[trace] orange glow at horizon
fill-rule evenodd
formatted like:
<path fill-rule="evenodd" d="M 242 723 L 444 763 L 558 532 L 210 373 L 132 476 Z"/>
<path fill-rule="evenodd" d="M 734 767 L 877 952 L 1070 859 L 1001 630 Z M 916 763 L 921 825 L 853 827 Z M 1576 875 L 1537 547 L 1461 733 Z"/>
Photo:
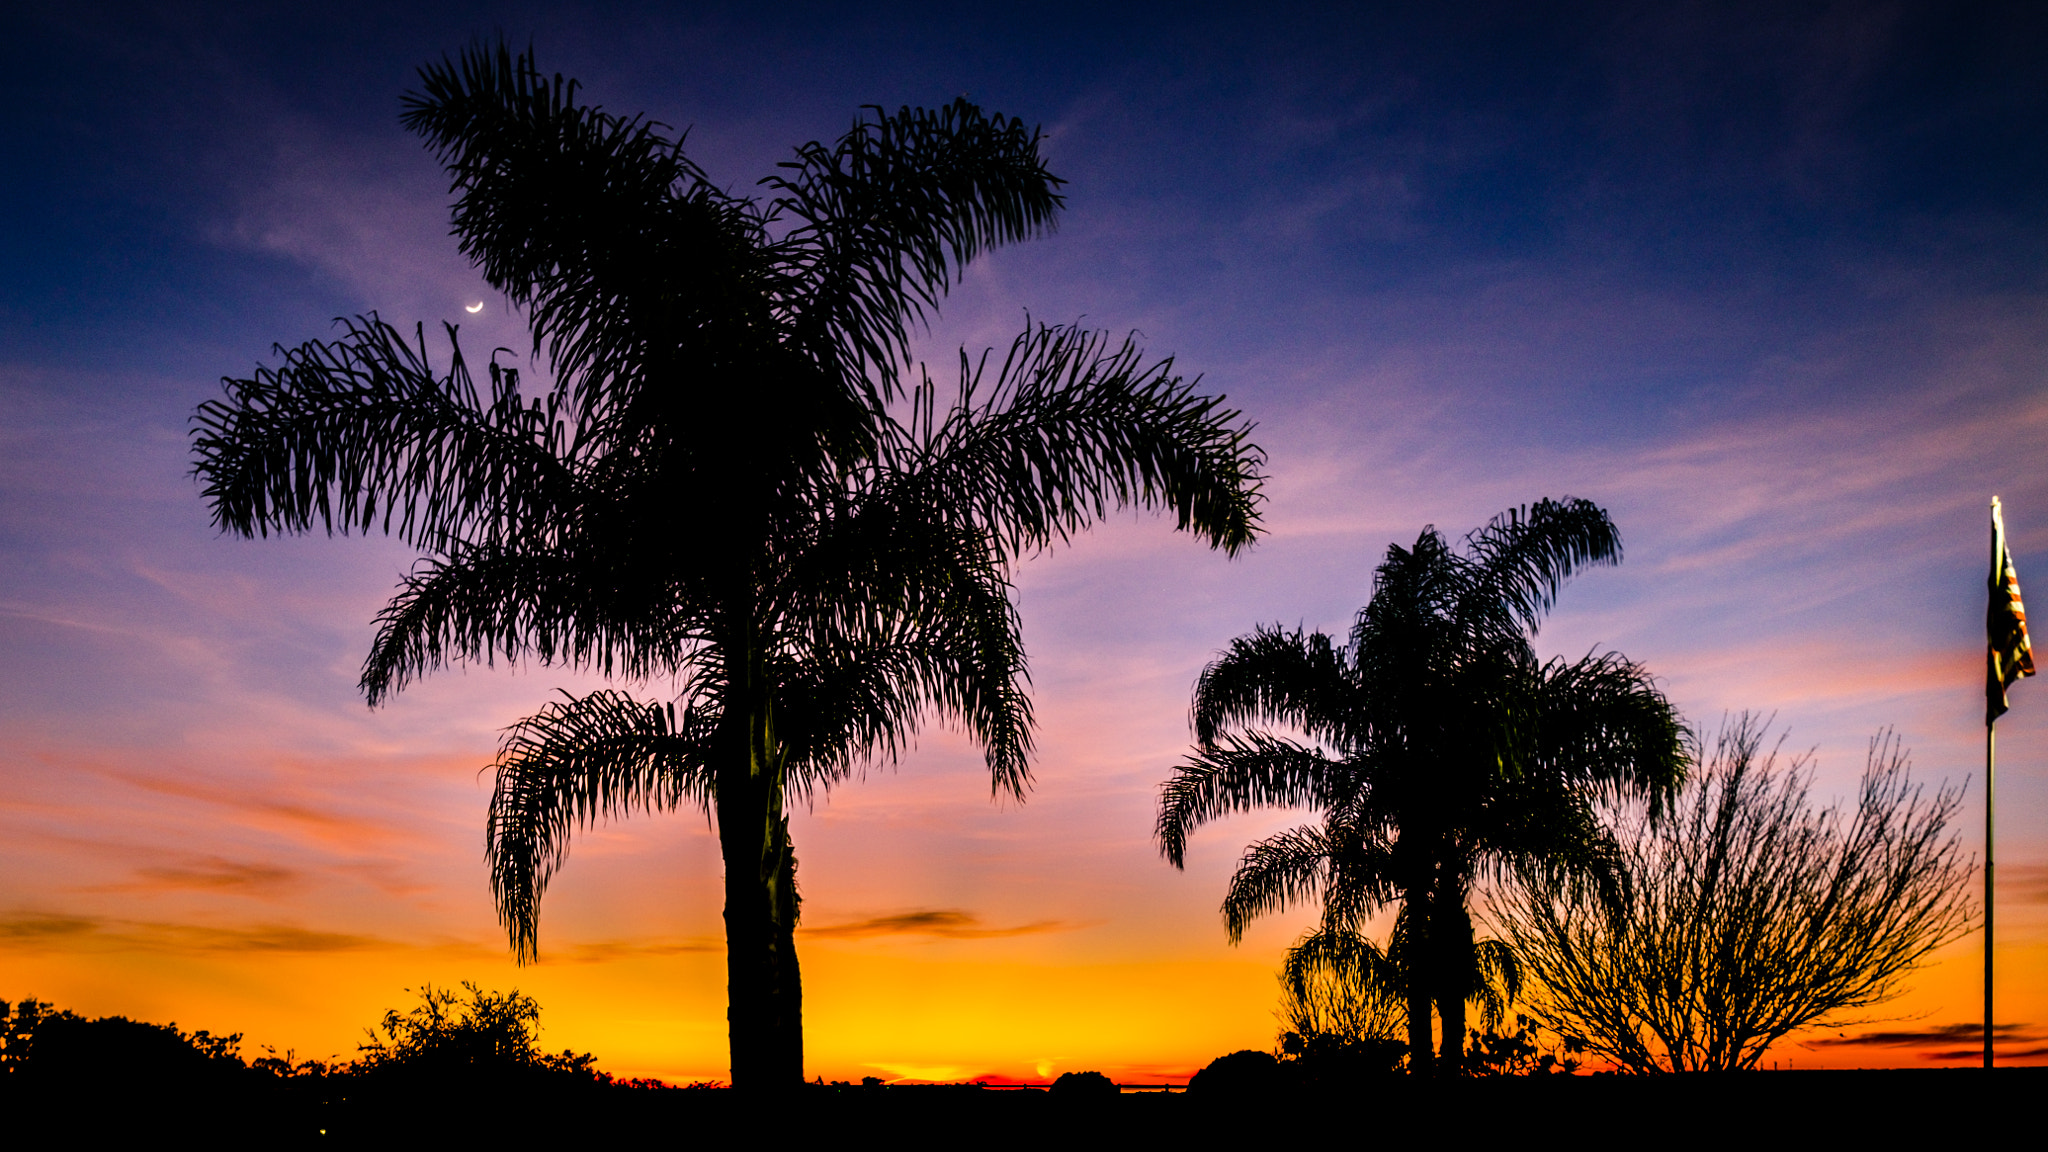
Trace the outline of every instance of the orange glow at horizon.
<path fill-rule="evenodd" d="M 483 801 L 472 760 L 420 756 L 391 762 L 296 760 L 237 769 L 233 788 L 92 770 L 121 787 L 94 793 L 107 827 L 123 827 L 121 797 L 173 799 L 150 820 L 186 818 L 203 851 L 177 855 L 168 845 L 113 855 L 105 842 L 65 859 L 75 871 L 44 875 L 48 905 L 0 917 L 0 999 L 32 996 L 87 1015 L 121 1015 L 245 1035 L 244 1055 L 294 1049 L 300 1058 L 350 1058 L 367 1027 L 425 983 L 521 990 L 541 1002 L 544 1045 L 593 1052 L 607 1072 L 682 1082 L 725 1080 L 724 971 L 716 901 L 716 851 L 702 814 L 638 817 L 583 832 L 544 909 L 541 964 L 515 967 L 493 922 L 470 827 Z M 1294 818 L 1233 819 L 1198 835 L 1187 876 L 1165 868 L 1142 835 L 1107 850 L 1072 841 L 1081 812 L 1111 807 L 1116 825 L 1136 824 L 1150 798 L 1144 783 L 1054 774 L 1027 806 L 990 806 L 964 742 L 935 737 L 924 754 L 940 763 L 874 776 L 797 818 L 808 904 L 799 943 L 806 983 L 807 1074 L 832 1079 L 1043 1081 L 1066 1071 L 1101 1070 L 1124 1082 L 1180 1081 L 1223 1052 L 1274 1045 L 1278 962 L 1308 913 L 1258 922 L 1242 947 L 1224 945 L 1213 906 L 1241 844 Z M 2005 1048 L 2034 1052 L 2011 1063 L 2048 1063 L 2035 1022 L 2047 1019 L 2048 924 L 2037 867 L 2002 866 L 1999 1019 L 2031 1025 Z M 1948 945 L 1908 981 L 1906 994 L 1850 1035 L 1972 1024 L 1980 1002 L 1981 934 Z M 1834 1032 L 1793 1035 L 1766 1058 L 1799 1067 L 1874 1067 L 1969 1063 L 1926 1058 L 1939 1044 L 1842 1045 Z M 978 862 L 962 887 L 932 886 L 944 859 Z M 1 810 L 64 811 L 62 796 L 16 795 Z M 1073 734 L 1054 730 L 1055 754 Z"/>
<path fill-rule="evenodd" d="M 86 951 L 23 949 L 18 944 L 0 959 L 0 971 L 17 991 L 86 1015 L 123 1015 L 223 1033 L 242 1032 L 244 1057 L 292 1049 L 300 1059 L 349 1059 L 384 1009 L 409 1007 L 421 985 L 454 986 L 466 978 L 486 988 L 521 990 L 542 1004 L 543 1047 L 594 1052 L 607 1072 L 682 1082 L 726 1080 L 722 953 L 694 952 L 517 968 L 506 958 L 464 948 L 350 949 L 328 952 L 141 952 L 118 946 Z M 1223 1051 L 1272 1046 L 1273 966 L 1253 960 L 1072 964 L 911 957 L 815 946 L 805 950 L 807 1071 L 828 1079 L 1043 1080 L 1067 1071 L 1102 1069 L 1122 1080 L 1183 1080 Z"/>
<path fill-rule="evenodd" d="M 726 1079 L 722 952 L 661 950 L 597 961 L 562 961 L 521 968 L 487 948 L 334 946 L 328 951 L 297 951 L 308 942 L 281 940 L 266 948 L 159 950 L 116 941 L 67 947 L 29 944 L 16 929 L 0 962 L 13 999 L 30 995 L 86 1015 L 123 1015 L 244 1036 L 244 1056 L 293 1049 L 299 1058 L 348 1059 L 384 1009 L 408 1007 L 424 983 L 520 990 L 541 1002 L 544 1047 L 594 1052 L 607 1072 L 685 1083 Z M 893 942 L 885 947 L 805 946 L 807 1075 L 832 1079 L 1042 1081 L 1067 1071 L 1100 1070 L 1123 1082 L 1181 1082 L 1217 1055 L 1243 1048 L 1270 1049 L 1274 1044 L 1277 956 L 1057 964 L 988 957 L 917 955 L 922 949 Z M 1974 1024 L 1981 951 L 1966 939 L 1917 975 L 1908 994 L 1870 1015 L 1888 1021 L 1844 1030 L 1849 1036 Z M 1813 1068 L 1965 1066 L 1975 1064 L 1975 1041 L 1876 1045 L 1839 1044 L 1834 1029 L 1796 1033 L 1769 1051 L 1764 1065 Z M 2040 1020 L 2048 1010 L 2039 983 L 2022 977 L 2048 964 L 2048 941 L 2037 938 L 2002 946 L 2001 1020 Z M 2048 1064 L 2040 1035 L 2000 1043 L 2006 1064 Z"/>

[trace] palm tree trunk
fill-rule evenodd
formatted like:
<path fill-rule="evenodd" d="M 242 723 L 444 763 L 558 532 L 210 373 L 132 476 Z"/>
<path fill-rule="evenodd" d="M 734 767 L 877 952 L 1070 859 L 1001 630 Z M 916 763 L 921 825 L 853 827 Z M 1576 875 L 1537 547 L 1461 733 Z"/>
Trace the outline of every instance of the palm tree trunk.
<path fill-rule="evenodd" d="M 764 787 L 747 788 L 748 780 L 721 780 L 717 807 L 725 875 L 725 911 L 728 969 L 728 1012 L 732 1083 L 736 1088 L 758 1089 L 791 1086 L 803 1080 L 800 974 L 794 948 L 795 862 L 778 796 L 770 800 Z"/>
<path fill-rule="evenodd" d="M 1417 985 L 1410 988 L 1407 997 L 1409 1044 L 1409 1070 L 1412 1075 L 1427 1077 L 1433 1074 L 1434 1057 L 1431 1035 L 1431 999 L 1425 987 Z"/>
<path fill-rule="evenodd" d="M 800 914 L 801 898 L 796 885 L 797 862 L 788 830 L 788 817 L 784 815 L 780 818 L 781 866 L 774 892 L 777 937 L 778 983 L 777 1049 L 781 1063 L 777 1078 L 787 1077 L 800 1084 L 804 1079 L 804 1049 L 801 978 L 794 937 Z"/>
<path fill-rule="evenodd" d="M 1407 1007 L 1410 1075 L 1427 1077 L 1434 1073 L 1434 1064 L 1431 1025 L 1432 998 L 1426 963 L 1417 963 L 1428 956 L 1428 927 L 1430 920 L 1426 890 L 1412 886 L 1404 895 L 1403 905 L 1408 937 L 1403 946 L 1400 960 Z"/>
<path fill-rule="evenodd" d="M 1470 914 L 1465 907 L 1463 890 L 1454 890 L 1441 897 L 1435 912 L 1431 941 L 1435 957 L 1432 975 L 1438 982 L 1437 1009 L 1442 1028 L 1439 1073 L 1447 1077 L 1456 1077 L 1462 1073 L 1464 1037 L 1466 1033 L 1466 1002 L 1472 991 L 1475 975 L 1475 949 Z"/>
<path fill-rule="evenodd" d="M 1447 990 L 1438 999 L 1438 1012 L 1442 1026 L 1439 1073 L 1445 1077 L 1457 1077 L 1462 1073 L 1463 1053 L 1463 1042 L 1466 1026 L 1465 999 L 1461 993 Z"/>
<path fill-rule="evenodd" d="M 732 1083 L 736 1089 L 776 1091 L 803 1083 L 801 979 L 793 940 L 799 905 L 795 884 L 796 864 L 784 810 L 785 762 L 774 731 L 771 697 L 767 692 L 744 692 L 758 704 L 748 709 L 745 754 L 730 756 L 718 774 L 716 806 L 724 867 L 728 968 L 728 1012 Z"/>

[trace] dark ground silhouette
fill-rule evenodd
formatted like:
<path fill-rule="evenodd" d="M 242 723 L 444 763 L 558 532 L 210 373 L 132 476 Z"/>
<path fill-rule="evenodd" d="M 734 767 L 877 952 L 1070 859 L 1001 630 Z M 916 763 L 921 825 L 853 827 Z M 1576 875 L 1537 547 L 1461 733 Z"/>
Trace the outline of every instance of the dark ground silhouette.
<path fill-rule="evenodd" d="M 976 1146 L 1100 1146 L 1182 1142 L 1193 1148 L 1339 1128 L 1403 1139 L 1403 1125 L 1450 1122 L 1469 1132 L 1496 1125 L 1560 1139 L 1636 1138 L 1682 1121 L 1690 1133 L 1743 1135 L 1749 1140 L 1806 1135 L 1885 1135 L 2001 1119 L 2048 1095 L 2048 1068 L 1710 1073 L 1669 1076 L 1543 1075 L 1432 1081 L 1384 1072 L 1347 1075 L 1256 1052 L 1232 1053 L 1211 1063 L 1181 1092 L 1115 1092 L 1100 1073 L 1069 1073 L 1047 1090 L 955 1085 L 816 1084 L 769 1094 L 614 1079 L 586 1055 L 541 1053 L 531 999 L 470 989 L 468 999 L 428 989 L 411 1013 L 388 1013 L 361 1059 L 344 1064 L 272 1055 L 244 1061 L 236 1034 L 223 1037 L 115 1017 L 89 1020 L 28 1001 L 7 1018 L 0 1055 L 0 1110 L 11 1138 L 79 1145 L 114 1135 L 182 1143 L 246 1138 L 267 1147 L 456 1144 L 501 1140 L 594 1142 L 628 1140 L 667 1146 L 758 1128 L 763 1101 L 771 1101 L 782 1143 L 863 1132 L 896 1140 L 971 1139 Z"/>

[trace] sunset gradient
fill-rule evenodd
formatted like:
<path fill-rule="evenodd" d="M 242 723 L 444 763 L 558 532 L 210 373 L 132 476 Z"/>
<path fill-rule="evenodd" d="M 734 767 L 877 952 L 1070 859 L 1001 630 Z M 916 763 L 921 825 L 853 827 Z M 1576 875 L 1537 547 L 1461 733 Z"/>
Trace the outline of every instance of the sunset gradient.
<path fill-rule="evenodd" d="M 539 964 L 516 968 L 493 913 L 481 849 L 498 733 L 554 696 L 603 683 L 587 671 L 534 666 L 445 669 L 370 711 L 355 688 L 376 613 L 414 557 L 387 538 L 237 540 L 216 534 L 190 475 L 189 415 L 231 375 L 372 308 L 397 324 L 457 322 L 473 359 L 499 344 L 524 366 L 525 328 L 446 237 L 446 181 L 396 117 L 417 65 L 500 29 L 608 108 L 690 128 L 690 155 L 738 192 L 804 141 L 841 133 L 861 103 L 935 105 L 959 95 L 1042 124 L 1069 203 L 1056 235 L 975 263 L 919 349 L 943 380 L 959 350 L 1008 343 L 1026 317 L 1129 330 L 1246 413 L 1269 457 L 1265 540 L 1229 561 L 1149 517 L 1123 516 L 1015 572 L 1040 732 L 1029 801 L 995 802 L 979 752 L 945 728 L 797 813 L 809 1076 L 1033 1080 L 1094 1068 L 1126 1081 L 1179 1080 L 1221 1053 L 1274 1044 L 1277 965 L 1314 910 L 1290 908 L 1229 946 L 1216 907 L 1244 845 L 1303 816 L 1268 812 L 1202 828 L 1180 873 L 1151 841 L 1158 785 L 1188 748 L 1188 693 L 1205 660 L 1260 622 L 1344 630 L 1387 547 L 1433 523 L 1453 536 L 1545 495 L 1593 498 L 1621 527 L 1627 562 L 1575 580 L 1535 642 L 1543 657 L 1614 648 L 1647 665 L 1694 725 L 1759 710 L 1818 764 L 1817 796 L 1846 797 L 1876 732 L 1895 729 L 1927 785 L 1968 780 L 1961 839 L 1982 858 L 1982 630 L 1989 496 L 2002 496 L 2022 588 L 2048 602 L 2048 114 L 2048 22 L 2030 6 L 1842 5 L 1810 18 L 1754 8 L 1481 7 L 1441 24 L 1414 5 L 1327 20 L 1311 5 L 1254 24 L 1232 6 L 1043 10 L 1027 22 L 933 7 L 796 9 L 771 19 L 754 7 L 377 6 L 340 25 L 231 7 L 76 6 L 0 17 L 8 117 L 0 136 L 0 814 L 0 996 L 246 1035 L 245 1050 L 348 1057 L 368 1024 L 427 982 L 522 990 L 541 1001 L 544 1044 L 594 1052 L 606 1071 L 686 1082 L 727 1078 L 718 850 L 702 811 L 636 817 L 581 832 L 542 909 Z M 1999 728 L 1999 1014 L 2003 1060 L 2048 1064 L 2048 687 L 2022 681 Z M 1948 1065 L 1975 1060 L 1983 938 L 1946 947 L 1874 1021 L 1788 1040 L 1771 1055 L 1795 1067 Z"/>

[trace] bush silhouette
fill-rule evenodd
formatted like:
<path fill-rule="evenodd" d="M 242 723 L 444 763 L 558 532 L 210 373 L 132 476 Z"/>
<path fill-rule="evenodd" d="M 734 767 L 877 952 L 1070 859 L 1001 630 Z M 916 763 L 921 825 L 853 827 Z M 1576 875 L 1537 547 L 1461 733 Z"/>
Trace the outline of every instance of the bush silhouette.
<path fill-rule="evenodd" d="M 1109 1077 L 1097 1071 L 1065 1072 L 1051 1084 L 1050 1093 L 1055 1099 L 1079 1102 L 1083 1101 L 1112 1099 L 1121 1095 L 1121 1090 Z"/>
<path fill-rule="evenodd" d="M 25 1068 L 33 1047 L 36 1031 L 46 1021 L 58 1017 L 75 1018 L 70 1012 L 57 1010 L 51 1005 L 30 997 L 14 1005 L 0 1000 L 0 1075 L 11 1075 Z"/>
<path fill-rule="evenodd" d="M 1313 1082 L 1338 1082 L 1402 1071 L 1408 1045 L 1401 1039 L 1385 1036 L 1350 1037 L 1327 1033 L 1304 1035 L 1288 1031 L 1281 1038 L 1281 1048 L 1299 1076 Z"/>
<path fill-rule="evenodd" d="M 1284 1086 L 1284 1074 L 1278 1060 L 1270 1053 L 1253 1050 L 1241 1050 L 1218 1058 L 1192 1077 L 1188 1085 L 1189 1095 L 1212 1100 L 1223 1100 L 1271 1094 Z"/>
<path fill-rule="evenodd" d="M 420 989 L 421 1002 L 404 1014 L 390 1009 L 377 1028 L 369 1030 L 370 1043 L 362 1045 L 354 1073 L 383 1079 L 444 1078 L 529 1078 L 537 1073 L 553 1079 L 599 1082 L 609 1078 L 594 1069 L 594 1056 L 566 1051 L 554 1055 L 538 1050 L 540 1005 L 516 990 L 506 993 L 488 992 L 465 980 L 466 999 L 453 991 L 427 984 Z"/>
<path fill-rule="evenodd" d="M 9 1076 L 43 1087 L 79 1087 L 114 1084 L 145 1091 L 189 1088 L 201 1082 L 225 1082 L 246 1070 L 239 1056 L 240 1033 L 217 1037 L 206 1031 L 183 1032 L 174 1024 L 155 1024 L 117 1016 L 87 1019 L 29 998 L 14 1011 L 0 1001 L 0 1017 L 5 1017 L 4 1048 L 0 1048 L 0 1064 Z"/>

